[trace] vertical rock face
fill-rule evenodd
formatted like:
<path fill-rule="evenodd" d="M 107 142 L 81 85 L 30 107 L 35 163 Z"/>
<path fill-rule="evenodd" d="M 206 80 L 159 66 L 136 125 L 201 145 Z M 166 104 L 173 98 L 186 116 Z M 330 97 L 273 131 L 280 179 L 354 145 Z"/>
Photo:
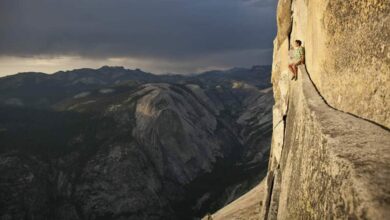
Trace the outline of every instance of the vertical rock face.
<path fill-rule="evenodd" d="M 274 42 L 274 51 L 272 77 L 275 101 L 273 112 L 273 137 L 266 184 L 266 188 L 261 215 L 261 219 L 384 219 L 390 215 L 390 151 L 389 147 L 390 139 L 390 63 L 389 40 L 390 28 L 390 1 L 356 0 L 349 1 L 339 0 L 280 0 L 278 7 L 278 35 Z M 302 40 L 306 50 L 306 66 L 300 66 L 297 82 L 291 81 L 287 66 L 289 61 L 289 50 L 295 39 Z"/>
<path fill-rule="evenodd" d="M 291 40 L 299 39 L 303 41 L 306 49 L 306 61 L 307 69 L 313 81 L 321 94 L 331 106 L 390 128 L 390 101 L 390 42 L 390 1 L 372 0 L 318 0 L 312 1 L 296 0 L 292 2 L 293 26 Z"/>

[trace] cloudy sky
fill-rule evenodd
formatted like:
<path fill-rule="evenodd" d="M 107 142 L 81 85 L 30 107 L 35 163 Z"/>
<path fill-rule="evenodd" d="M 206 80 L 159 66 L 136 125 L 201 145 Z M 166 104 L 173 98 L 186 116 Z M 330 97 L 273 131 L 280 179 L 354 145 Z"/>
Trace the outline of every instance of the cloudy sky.
<path fill-rule="evenodd" d="M 123 66 L 130 68 L 137 68 L 156 73 L 186 73 L 237 66 L 250 66 L 256 64 L 270 64 L 272 57 L 272 44 L 276 31 L 275 11 L 277 0 L 0 0 L 0 76 L 25 71 L 40 71 L 50 73 L 57 71 L 85 67 L 97 68 L 104 65 Z"/>

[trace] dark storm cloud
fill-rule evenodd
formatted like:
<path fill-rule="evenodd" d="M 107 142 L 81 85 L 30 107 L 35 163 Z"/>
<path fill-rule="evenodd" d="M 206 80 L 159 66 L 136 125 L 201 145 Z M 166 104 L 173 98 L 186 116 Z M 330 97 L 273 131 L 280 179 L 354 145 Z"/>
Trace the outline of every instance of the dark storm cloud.
<path fill-rule="evenodd" d="M 196 59 L 218 54 L 257 50 L 262 51 L 268 51 L 266 56 L 270 56 L 270 50 L 275 33 L 275 10 L 276 0 L 0 0 L 0 55 L 7 56 L 43 56 L 76 55 L 90 58 L 131 57 L 150 59 L 174 60 L 178 61 Z"/>

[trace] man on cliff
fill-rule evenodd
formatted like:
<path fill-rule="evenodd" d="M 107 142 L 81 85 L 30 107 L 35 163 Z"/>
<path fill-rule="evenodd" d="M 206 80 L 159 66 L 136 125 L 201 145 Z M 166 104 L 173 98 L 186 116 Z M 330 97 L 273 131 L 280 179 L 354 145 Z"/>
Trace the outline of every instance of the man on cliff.
<path fill-rule="evenodd" d="M 294 44 L 295 48 L 293 51 L 292 61 L 293 62 L 289 64 L 289 69 L 293 74 L 292 80 L 293 79 L 297 80 L 298 69 L 298 65 L 304 64 L 305 60 L 305 53 L 304 48 L 300 45 L 302 45 L 302 42 L 299 40 L 295 40 Z"/>

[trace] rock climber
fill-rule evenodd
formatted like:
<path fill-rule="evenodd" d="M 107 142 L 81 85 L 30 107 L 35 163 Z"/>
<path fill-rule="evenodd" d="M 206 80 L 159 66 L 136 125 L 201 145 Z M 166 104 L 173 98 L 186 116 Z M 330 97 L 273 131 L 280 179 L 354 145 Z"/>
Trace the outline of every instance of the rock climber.
<path fill-rule="evenodd" d="M 288 65 L 289 69 L 293 74 L 292 80 L 295 79 L 295 80 L 297 79 L 298 69 L 298 65 L 305 64 L 305 53 L 303 45 L 302 47 L 302 42 L 299 40 L 295 40 L 294 44 L 295 48 L 293 51 L 292 61 L 293 62 Z"/>

